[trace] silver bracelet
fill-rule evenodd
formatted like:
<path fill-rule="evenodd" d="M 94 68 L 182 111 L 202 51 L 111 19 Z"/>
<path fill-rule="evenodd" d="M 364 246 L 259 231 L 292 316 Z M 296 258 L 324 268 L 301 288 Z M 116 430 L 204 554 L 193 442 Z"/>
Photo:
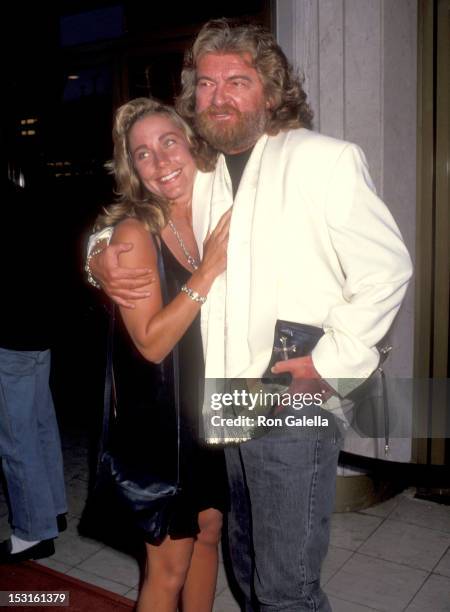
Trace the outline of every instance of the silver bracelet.
<path fill-rule="evenodd" d="M 90 262 L 92 258 L 98 255 L 103 251 L 105 247 L 99 248 L 92 250 L 86 259 L 85 270 L 87 274 L 87 281 L 93 286 L 98 289 L 102 289 L 100 285 L 95 279 L 92 274 L 90 267 Z"/>
<path fill-rule="evenodd" d="M 205 296 L 201 296 L 198 292 L 193 290 L 190 288 L 185 284 L 181 287 L 180 291 L 186 294 L 189 298 L 195 302 L 203 304 L 205 303 L 207 298 Z"/>

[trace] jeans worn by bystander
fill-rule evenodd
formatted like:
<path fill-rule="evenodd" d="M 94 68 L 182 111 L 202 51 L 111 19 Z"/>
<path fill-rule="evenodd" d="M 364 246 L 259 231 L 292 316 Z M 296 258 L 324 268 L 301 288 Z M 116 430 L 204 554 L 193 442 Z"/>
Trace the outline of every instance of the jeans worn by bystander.
<path fill-rule="evenodd" d="M 13 534 L 24 540 L 45 540 L 58 536 L 57 516 L 65 513 L 67 509 L 60 438 L 49 384 L 50 364 L 50 350 L 40 351 L 17 351 L 0 348 L 0 452 L 10 506 L 10 520 Z"/>

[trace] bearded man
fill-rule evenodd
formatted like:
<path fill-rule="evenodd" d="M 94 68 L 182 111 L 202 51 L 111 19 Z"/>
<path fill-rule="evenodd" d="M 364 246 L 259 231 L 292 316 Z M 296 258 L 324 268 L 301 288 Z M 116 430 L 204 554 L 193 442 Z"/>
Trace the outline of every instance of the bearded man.
<path fill-rule="evenodd" d="M 410 259 L 398 229 L 388 209 L 376 195 L 362 151 L 355 145 L 320 135 L 310 131 L 312 115 L 299 80 L 271 34 L 258 26 L 233 25 L 224 19 L 207 22 L 186 55 L 177 110 L 218 153 L 214 172 L 198 173 L 194 189 L 193 224 L 200 249 L 207 232 L 232 205 L 227 271 L 215 281 L 201 312 L 206 378 L 260 378 L 271 360 L 276 321 L 304 324 L 306 332 L 318 328 L 321 332 L 311 353 L 274 364 L 273 373 L 289 372 L 297 385 L 306 380 L 306 388 L 329 389 L 340 379 L 366 379 L 376 368 L 380 359 L 376 345 L 387 332 L 401 304 L 411 273 Z M 330 611 L 330 605 L 320 586 L 320 569 L 328 547 L 330 518 L 334 503 L 336 469 L 341 440 L 339 435 L 323 435 L 318 429 L 296 436 L 269 434 L 226 449 L 232 509 L 228 521 L 230 551 L 234 572 L 243 594 L 245 610 L 297 612 L 305 610 Z M 120 269 L 116 255 L 122 247 L 110 247 L 91 261 L 91 272 L 113 298 L 123 304 L 140 297 L 139 288 L 149 282 L 145 273 Z"/>

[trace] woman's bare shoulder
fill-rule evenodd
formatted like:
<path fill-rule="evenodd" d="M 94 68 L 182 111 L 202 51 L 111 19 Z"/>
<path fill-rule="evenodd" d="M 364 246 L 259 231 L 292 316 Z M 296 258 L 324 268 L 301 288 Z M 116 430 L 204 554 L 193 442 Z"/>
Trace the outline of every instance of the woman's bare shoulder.
<path fill-rule="evenodd" d="M 148 241 L 149 231 L 143 222 L 135 218 L 127 217 L 121 221 L 115 226 L 113 234 L 112 242 L 116 242 L 133 241 L 133 238 L 146 238 Z"/>
<path fill-rule="evenodd" d="M 127 218 L 116 225 L 112 239 L 110 244 L 129 243 L 133 244 L 133 249 L 126 253 L 121 253 L 122 260 L 131 262 L 135 257 L 149 257 L 154 260 L 156 252 L 154 242 L 151 238 L 150 231 L 144 223 L 135 218 Z"/>

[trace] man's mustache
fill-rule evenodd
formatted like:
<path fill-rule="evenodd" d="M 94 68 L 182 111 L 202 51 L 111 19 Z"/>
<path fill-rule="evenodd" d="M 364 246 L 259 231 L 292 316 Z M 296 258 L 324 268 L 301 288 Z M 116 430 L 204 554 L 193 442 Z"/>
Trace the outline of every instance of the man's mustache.
<path fill-rule="evenodd" d="M 214 105 L 216 104 L 211 104 L 208 108 L 204 110 L 202 114 L 210 116 L 221 114 L 232 114 L 241 115 L 240 111 L 228 104 L 225 104 L 220 106 Z"/>

